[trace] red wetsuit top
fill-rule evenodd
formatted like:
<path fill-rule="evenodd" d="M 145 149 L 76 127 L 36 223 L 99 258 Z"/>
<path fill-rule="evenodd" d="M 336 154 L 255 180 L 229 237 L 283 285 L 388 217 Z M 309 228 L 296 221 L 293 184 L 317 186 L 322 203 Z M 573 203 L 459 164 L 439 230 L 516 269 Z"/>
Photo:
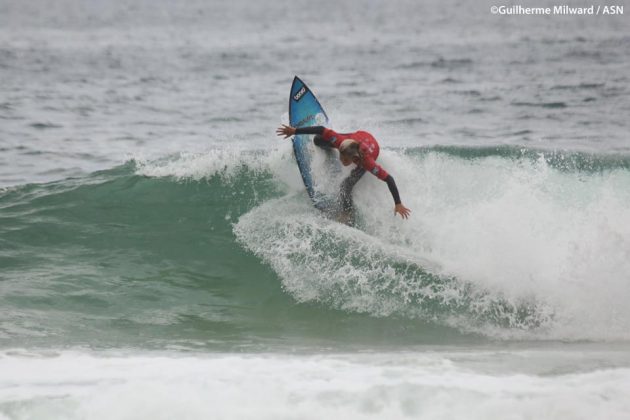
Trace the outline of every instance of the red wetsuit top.
<path fill-rule="evenodd" d="M 320 126 L 313 126 L 309 127 L 296 128 L 296 134 L 314 134 L 320 137 L 323 143 L 328 143 L 330 146 L 338 149 L 344 140 L 350 139 L 358 142 L 360 151 L 363 158 L 357 165 L 362 168 L 370 172 L 380 179 L 386 182 L 396 205 L 401 203 L 399 194 L 394 180 L 392 176 L 376 162 L 379 152 L 379 145 L 375 138 L 369 133 L 364 131 L 357 131 L 353 133 L 338 133 L 331 129 Z"/>
<path fill-rule="evenodd" d="M 389 173 L 375 162 L 379 154 L 379 145 L 376 139 L 370 133 L 363 131 L 358 131 L 351 133 L 338 133 L 325 127 L 321 137 L 326 141 L 330 142 L 333 147 L 338 149 L 343 141 L 350 139 L 359 143 L 360 154 L 363 158 L 357 165 L 370 172 L 381 180 L 386 180 Z"/>

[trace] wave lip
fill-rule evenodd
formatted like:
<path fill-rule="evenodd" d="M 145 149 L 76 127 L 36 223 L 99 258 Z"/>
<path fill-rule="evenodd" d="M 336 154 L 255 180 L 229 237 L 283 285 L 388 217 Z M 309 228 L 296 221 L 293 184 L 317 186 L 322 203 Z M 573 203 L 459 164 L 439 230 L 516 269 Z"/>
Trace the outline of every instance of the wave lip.
<path fill-rule="evenodd" d="M 64 336 L 82 343 L 97 334 L 104 339 L 115 336 L 138 342 L 128 335 L 130 325 L 144 325 L 154 344 L 167 338 L 191 342 L 209 332 L 234 341 L 278 335 L 278 341 L 295 343 L 296 337 L 320 336 L 321 323 L 334 321 L 342 326 L 334 332 L 326 330 L 332 340 L 341 340 L 343 325 L 361 325 L 357 330 L 413 329 L 409 340 L 480 336 L 505 340 L 629 340 L 630 172 L 627 157 L 495 146 L 485 148 L 432 147 L 423 149 L 384 150 L 378 160 L 394 174 L 405 204 L 415 212 L 406 222 L 392 216 L 391 197 L 386 187 L 374 177 L 364 177 L 354 193 L 361 229 L 352 229 L 325 219 L 310 206 L 289 148 L 269 152 L 212 151 L 205 154 L 178 154 L 157 161 L 132 161 L 121 167 L 47 184 L 24 185 L 3 190 L 0 194 L 0 235 L 5 292 L 0 303 L 12 316 L 0 334 L 14 344 L 27 337 L 45 343 Z M 281 319 L 289 324 L 284 333 L 272 326 Z M 84 329 L 74 331 L 71 320 L 81 318 Z M 253 305 L 252 295 L 269 297 Z"/>
<path fill-rule="evenodd" d="M 388 214 L 390 198 L 379 182 L 370 177 L 356 186 L 355 195 L 362 231 L 349 229 L 317 217 L 317 213 L 290 197 L 270 201 L 241 216 L 233 231 L 240 242 L 273 268 L 282 280 L 283 286 L 297 301 L 314 302 L 344 311 L 366 313 L 378 317 L 399 317 L 426 320 L 498 338 L 626 340 L 630 316 L 623 302 L 630 289 L 624 283 L 630 268 L 623 254 L 630 251 L 630 196 L 626 190 L 630 183 L 630 175 L 623 162 L 584 154 L 551 153 L 500 147 L 483 149 L 455 148 L 383 152 L 383 166 L 394 169 L 404 203 L 414 210 L 414 217 L 404 223 Z"/>

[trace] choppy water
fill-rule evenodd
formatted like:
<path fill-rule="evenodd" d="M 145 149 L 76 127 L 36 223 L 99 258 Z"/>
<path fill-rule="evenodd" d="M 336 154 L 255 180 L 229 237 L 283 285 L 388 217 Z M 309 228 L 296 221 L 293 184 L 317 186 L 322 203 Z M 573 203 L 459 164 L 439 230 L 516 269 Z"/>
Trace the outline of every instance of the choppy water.
<path fill-rule="evenodd" d="M 492 16 L 488 4 L 393 2 L 237 2 L 1 2 L 0 27 L 0 418 L 504 418 L 627 418 L 630 412 L 630 308 L 630 151 L 628 140 L 630 33 L 627 15 L 574 17 Z M 381 164 L 395 176 L 404 203 L 414 211 L 408 222 L 393 218 L 388 189 L 375 178 L 361 180 L 354 193 L 360 220 L 358 230 L 323 219 L 308 203 L 288 143 L 275 139 L 274 128 L 286 118 L 288 88 L 295 73 L 312 86 L 338 130 L 368 129 L 382 142 Z"/>

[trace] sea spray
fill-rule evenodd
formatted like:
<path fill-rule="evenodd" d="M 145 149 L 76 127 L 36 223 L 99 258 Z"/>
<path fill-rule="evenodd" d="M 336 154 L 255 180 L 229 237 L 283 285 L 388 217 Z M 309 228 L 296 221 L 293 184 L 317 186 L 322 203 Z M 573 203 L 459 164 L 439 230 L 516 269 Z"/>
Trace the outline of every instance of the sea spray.
<path fill-rule="evenodd" d="M 326 220 L 309 204 L 287 142 L 275 151 L 242 152 L 215 150 L 198 154 L 179 154 L 152 161 L 133 162 L 81 178 L 11 188 L 0 195 L 4 306 L 11 315 L 1 333 L 6 342 L 25 335 L 38 342 L 107 340 L 138 341 L 137 327 L 159 347 L 164 336 L 182 343 L 203 343 L 208 336 L 231 337 L 229 343 L 252 342 L 251 336 L 270 335 L 278 321 L 304 320 L 281 340 L 318 330 L 322 318 L 354 320 L 364 332 L 379 326 L 418 329 L 404 340 L 426 340 L 428 326 L 442 331 L 438 336 L 453 337 L 444 332 L 453 327 L 465 334 L 470 332 L 501 339 L 627 339 L 628 279 L 630 178 L 626 160 L 618 157 L 504 148 L 479 150 L 472 148 L 383 150 L 379 160 L 396 178 L 404 203 L 414 211 L 407 221 L 393 216 L 393 203 L 383 182 L 366 175 L 353 192 L 361 224 L 355 229 Z"/>

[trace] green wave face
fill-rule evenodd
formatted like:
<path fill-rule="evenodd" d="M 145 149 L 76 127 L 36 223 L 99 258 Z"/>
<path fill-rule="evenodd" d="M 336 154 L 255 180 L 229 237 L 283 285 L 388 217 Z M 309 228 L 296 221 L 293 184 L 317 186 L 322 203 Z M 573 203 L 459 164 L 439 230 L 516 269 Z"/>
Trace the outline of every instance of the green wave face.
<path fill-rule="evenodd" d="M 10 321 L 2 332 L 2 339 L 10 341 L 25 337 L 36 342 L 46 342 L 124 345 L 128 343 L 154 343 L 185 341 L 202 337 L 220 340 L 231 337 L 239 330 L 241 307 L 250 307 L 263 299 L 281 295 L 271 273 L 233 241 L 231 221 L 256 204 L 256 193 L 263 199 L 276 193 L 267 177 L 255 178 L 241 173 L 227 188 L 219 176 L 203 181 L 177 182 L 169 178 L 153 178 L 135 174 L 133 165 L 129 164 L 82 180 L 70 180 L 51 184 L 26 186 L 5 193 L 0 202 L 2 213 L 0 228 L 2 240 L 3 307 L 10 308 Z M 234 193 L 246 198 L 234 199 Z M 260 282 L 248 281 L 256 277 Z"/>
<path fill-rule="evenodd" d="M 415 211 L 410 221 L 394 219 L 387 189 L 375 179 L 362 180 L 354 193 L 361 220 L 358 230 L 322 218 L 306 199 L 288 149 L 270 153 L 170 157 L 159 162 L 133 162 L 83 178 L 7 189 L 0 196 L 0 254 L 3 318 L 0 328 L 2 345 L 180 348 L 230 349 L 311 346 L 394 346 L 399 344 L 478 342 L 490 337 L 504 339 L 626 339 L 626 307 L 630 214 L 630 177 L 626 160 L 595 156 L 498 149 L 494 150 L 456 149 L 385 151 L 380 159 L 395 176 L 405 203 Z M 601 325 L 609 326 L 603 338 Z"/>

